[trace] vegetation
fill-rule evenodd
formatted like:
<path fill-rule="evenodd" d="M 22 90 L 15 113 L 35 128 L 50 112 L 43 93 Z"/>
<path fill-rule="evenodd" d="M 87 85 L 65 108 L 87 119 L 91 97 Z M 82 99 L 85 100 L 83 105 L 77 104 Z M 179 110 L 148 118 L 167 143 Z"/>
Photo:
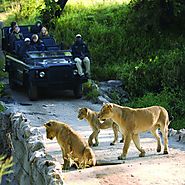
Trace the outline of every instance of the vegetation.
<path fill-rule="evenodd" d="M 61 10 L 59 4 L 45 0 L 45 6 L 41 3 L 38 10 L 32 12 L 28 9 L 28 16 L 29 20 L 23 18 L 26 8 L 19 9 L 19 13 L 14 14 L 17 21 L 23 23 L 38 18 L 39 12 L 41 10 L 41 18 L 55 36 L 59 44 L 62 40 L 65 47 L 69 48 L 74 40 L 74 34 L 81 33 L 89 47 L 91 52 L 92 62 L 92 71 L 93 79 L 97 80 L 120 79 L 124 82 L 126 90 L 129 92 L 131 101 L 128 105 L 134 107 L 141 107 L 153 105 L 162 105 L 174 116 L 174 120 L 171 126 L 175 128 L 185 128 L 185 118 L 183 118 L 185 110 L 185 98 L 183 92 L 185 88 L 185 73 L 183 72 L 185 68 L 184 57 L 185 59 L 185 23 L 185 5 L 184 1 L 178 0 L 134 0 L 130 1 L 118 0 L 69 0 L 66 5 L 63 12 L 58 15 L 49 17 L 43 16 L 48 10 L 52 11 L 51 7 L 57 7 Z M 94 96 L 92 91 L 90 96 Z M 94 94 L 98 94 L 95 90 Z"/>
<path fill-rule="evenodd" d="M 9 169 L 12 167 L 13 163 L 12 162 L 12 158 L 7 158 L 6 160 L 4 156 L 0 156 L 0 183 L 1 185 L 2 178 L 3 176 L 9 174 L 13 172 L 13 171 Z"/>

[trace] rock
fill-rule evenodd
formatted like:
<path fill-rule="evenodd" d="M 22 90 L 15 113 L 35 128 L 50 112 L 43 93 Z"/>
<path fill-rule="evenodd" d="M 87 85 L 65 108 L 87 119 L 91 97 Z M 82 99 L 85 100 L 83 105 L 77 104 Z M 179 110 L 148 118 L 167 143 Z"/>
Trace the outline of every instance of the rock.
<path fill-rule="evenodd" d="M 102 96 L 98 96 L 97 100 L 98 98 L 98 103 L 109 103 L 111 100 L 109 97 L 105 98 Z"/>
<path fill-rule="evenodd" d="M 100 95 L 99 97 L 99 101 L 102 102 L 113 102 L 117 103 L 122 104 L 128 101 L 129 96 L 127 92 L 123 90 L 123 82 L 119 80 L 111 80 L 107 81 L 99 82 L 98 87 Z"/>

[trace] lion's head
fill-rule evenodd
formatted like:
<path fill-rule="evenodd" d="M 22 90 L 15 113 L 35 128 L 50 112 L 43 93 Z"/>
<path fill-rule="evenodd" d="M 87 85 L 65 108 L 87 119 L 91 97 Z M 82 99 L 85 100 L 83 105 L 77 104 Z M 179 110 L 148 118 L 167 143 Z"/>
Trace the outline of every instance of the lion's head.
<path fill-rule="evenodd" d="M 105 103 L 98 114 L 98 118 L 101 120 L 103 120 L 111 118 L 112 114 L 112 110 L 113 106 L 111 103 L 107 103 L 106 105 Z"/>
<path fill-rule="evenodd" d="M 56 135 L 56 126 L 57 126 L 55 121 L 51 120 L 44 124 L 45 128 L 46 126 L 46 136 L 47 138 L 52 140 Z"/>
<path fill-rule="evenodd" d="M 82 120 L 82 119 L 86 118 L 88 113 L 88 109 L 86 108 L 80 108 L 78 112 L 78 119 Z"/>

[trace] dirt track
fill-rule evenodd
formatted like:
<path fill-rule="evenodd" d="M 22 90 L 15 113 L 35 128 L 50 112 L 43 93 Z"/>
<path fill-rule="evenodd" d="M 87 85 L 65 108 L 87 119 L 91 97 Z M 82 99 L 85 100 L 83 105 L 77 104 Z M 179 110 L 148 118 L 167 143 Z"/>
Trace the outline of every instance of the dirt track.
<path fill-rule="evenodd" d="M 138 152 L 132 143 L 129 151 L 127 160 L 123 164 L 107 166 L 99 166 L 87 169 L 64 172 L 63 176 L 66 184 L 73 185 L 128 185 L 136 184 L 143 185 L 159 184 L 164 185 L 185 185 L 185 144 L 181 144 L 175 141 L 175 138 L 169 138 L 170 153 L 167 155 L 157 154 L 156 149 L 156 143 L 154 138 L 149 133 L 141 134 L 141 144 L 146 151 L 146 157 L 142 158 L 138 157 Z M 93 104 L 87 101 L 74 99 L 70 93 L 66 92 L 62 95 L 60 93 L 56 93 L 47 98 L 47 96 L 36 102 L 30 102 L 23 91 L 14 92 L 10 91 L 15 101 L 15 102 L 5 104 L 9 107 L 15 110 L 23 112 L 31 121 L 34 127 L 37 127 L 43 134 L 47 151 L 59 161 L 62 163 L 61 156 L 61 152 L 56 140 L 50 141 L 45 138 L 45 130 L 43 126 L 44 122 L 50 119 L 55 119 L 63 121 L 71 125 L 76 130 L 79 132 L 87 139 L 91 131 L 91 130 L 86 121 L 79 121 L 77 118 L 77 112 L 79 107 L 88 107 L 97 111 L 100 109 L 101 105 Z M 121 153 L 123 144 L 119 143 L 113 147 L 108 144 L 113 140 L 113 133 L 111 129 L 107 130 L 101 130 L 99 137 L 100 145 L 93 149 L 95 152 L 97 160 L 116 161 L 118 162 L 117 157 Z"/>

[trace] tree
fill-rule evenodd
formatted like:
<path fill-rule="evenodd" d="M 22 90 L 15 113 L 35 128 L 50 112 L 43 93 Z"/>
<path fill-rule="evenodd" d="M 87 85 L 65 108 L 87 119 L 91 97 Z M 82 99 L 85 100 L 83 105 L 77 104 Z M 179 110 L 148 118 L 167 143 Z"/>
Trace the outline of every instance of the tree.
<path fill-rule="evenodd" d="M 53 19 L 57 18 L 58 16 L 59 18 L 68 0 L 44 0 L 45 4 L 45 7 L 41 12 L 43 23 L 43 24 L 47 26 L 47 27 L 54 26 Z"/>

